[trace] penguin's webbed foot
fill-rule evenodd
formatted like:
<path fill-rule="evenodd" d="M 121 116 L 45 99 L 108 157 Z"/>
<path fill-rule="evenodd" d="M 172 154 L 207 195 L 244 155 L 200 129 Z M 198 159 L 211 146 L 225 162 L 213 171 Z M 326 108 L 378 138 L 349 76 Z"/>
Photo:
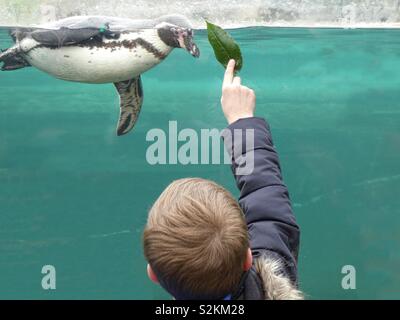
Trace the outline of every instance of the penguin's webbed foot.
<path fill-rule="evenodd" d="M 4 50 L 0 49 L 0 52 L 4 54 L 0 54 L 0 63 L 4 63 L 3 64 L 0 69 L 2 71 L 11 71 L 19 69 L 26 67 L 29 67 L 30 65 L 24 58 L 17 54 L 9 53 L 6 52 L 10 50 Z"/>
<path fill-rule="evenodd" d="M 16 56 L 19 52 L 19 47 L 15 46 L 13 47 L 8 49 L 2 50 L 4 49 L 1 49 L 0 56 L 0 62 L 4 62 L 8 58 Z"/>
<path fill-rule="evenodd" d="M 5 61 L 7 58 L 7 51 L 9 50 L 5 49 L 0 49 L 0 63 L 5 63 Z"/>

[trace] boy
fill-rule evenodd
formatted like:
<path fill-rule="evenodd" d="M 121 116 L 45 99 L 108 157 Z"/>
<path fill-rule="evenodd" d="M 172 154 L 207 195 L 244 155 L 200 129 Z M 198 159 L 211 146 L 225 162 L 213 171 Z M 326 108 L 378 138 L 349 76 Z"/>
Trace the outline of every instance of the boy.
<path fill-rule="evenodd" d="M 210 181 L 199 179 L 186 179 L 175 181 L 163 192 L 150 211 L 148 221 L 143 235 L 145 256 L 148 262 L 148 274 L 151 280 L 158 283 L 176 299 L 203 299 L 210 300 L 223 299 L 227 300 L 234 299 L 258 300 L 267 299 L 303 299 L 302 293 L 297 289 L 297 260 L 300 232 L 292 212 L 288 191 L 282 180 L 278 156 L 274 148 L 269 127 L 263 119 L 254 118 L 255 102 L 256 98 L 254 91 L 241 85 L 241 79 L 234 76 L 235 61 L 231 60 L 226 68 L 221 103 L 224 114 L 229 124 L 228 131 L 254 129 L 254 143 L 251 148 L 235 140 L 236 136 L 232 133 L 233 141 L 225 143 L 233 159 L 232 166 L 240 193 L 239 203 L 222 187 Z M 254 169 L 248 175 L 237 175 L 238 164 L 251 152 L 254 160 Z M 245 149 L 238 152 L 238 144 Z"/>

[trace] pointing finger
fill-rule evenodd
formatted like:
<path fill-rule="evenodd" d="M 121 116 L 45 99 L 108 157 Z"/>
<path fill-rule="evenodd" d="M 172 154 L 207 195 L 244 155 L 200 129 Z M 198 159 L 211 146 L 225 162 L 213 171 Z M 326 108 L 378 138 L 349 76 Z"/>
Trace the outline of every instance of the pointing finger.
<path fill-rule="evenodd" d="M 223 87 L 225 87 L 231 84 L 233 84 L 232 83 L 234 76 L 235 60 L 231 59 L 228 64 L 226 69 L 223 83 Z"/>
<path fill-rule="evenodd" d="M 240 86 L 241 84 L 241 78 L 239 77 L 234 77 L 232 84 L 235 85 Z"/>

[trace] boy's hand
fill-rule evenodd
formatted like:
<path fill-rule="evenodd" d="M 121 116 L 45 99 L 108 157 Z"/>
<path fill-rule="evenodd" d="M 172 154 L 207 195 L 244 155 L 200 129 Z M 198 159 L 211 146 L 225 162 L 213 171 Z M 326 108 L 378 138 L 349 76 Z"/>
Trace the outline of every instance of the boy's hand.
<path fill-rule="evenodd" d="M 230 60 L 226 70 L 223 84 L 221 101 L 222 109 L 227 120 L 229 124 L 231 124 L 240 119 L 253 117 L 255 108 L 256 98 L 255 92 L 251 89 L 245 86 L 242 86 L 240 77 L 235 77 L 234 72 L 235 64 L 235 60 Z"/>

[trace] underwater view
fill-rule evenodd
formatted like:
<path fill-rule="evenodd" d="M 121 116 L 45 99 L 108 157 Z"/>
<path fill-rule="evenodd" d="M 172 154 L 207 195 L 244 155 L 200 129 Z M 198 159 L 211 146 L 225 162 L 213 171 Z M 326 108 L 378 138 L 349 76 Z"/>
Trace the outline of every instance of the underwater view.
<path fill-rule="evenodd" d="M 32 67 L 0 74 L 0 299 L 170 299 L 169 295 L 147 278 L 142 246 L 142 232 L 151 206 L 170 181 L 186 177 L 201 177 L 215 181 L 239 196 L 228 164 L 181 164 L 152 165 L 145 156 L 152 143 L 147 137 L 150 130 L 159 129 L 171 133 L 170 121 L 176 121 L 178 130 L 191 128 L 199 132 L 203 129 L 222 129 L 227 126 L 220 106 L 221 86 L 224 70 L 216 60 L 205 30 L 195 30 L 195 41 L 202 54 L 198 60 L 183 50 L 175 50 L 158 66 L 142 75 L 144 103 L 140 118 L 129 134 L 119 137 L 115 133 L 119 114 L 119 99 L 113 84 L 84 84 L 59 80 Z M 254 89 L 257 95 L 256 115 L 268 119 L 280 158 L 284 178 L 289 190 L 295 214 L 302 231 L 299 259 L 299 286 L 309 299 L 394 299 L 400 297 L 400 237 L 398 232 L 400 224 L 400 108 L 400 30 L 388 28 L 364 29 L 257 27 L 228 29 L 241 48 L 244 62 L 240 75 L 244 84 Z M 57 291 L 44 291 L 41 286 L 41 271 L 44 264 L 57 266 Z M 357 269 L 357 290 L 344 290 L 342 268 L 349 264 Z M 8 27 L 0 28 L 0 49 L 13 46 Z"/>

